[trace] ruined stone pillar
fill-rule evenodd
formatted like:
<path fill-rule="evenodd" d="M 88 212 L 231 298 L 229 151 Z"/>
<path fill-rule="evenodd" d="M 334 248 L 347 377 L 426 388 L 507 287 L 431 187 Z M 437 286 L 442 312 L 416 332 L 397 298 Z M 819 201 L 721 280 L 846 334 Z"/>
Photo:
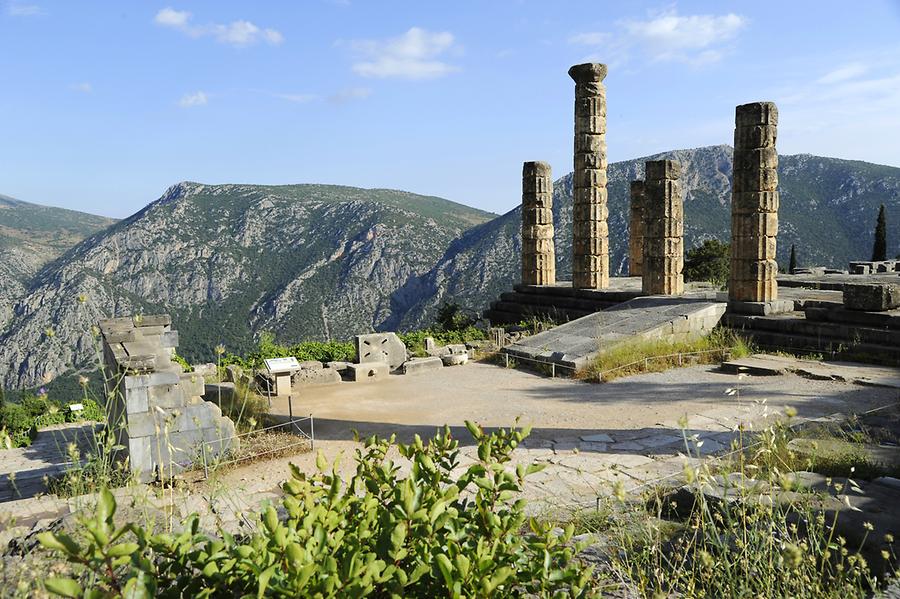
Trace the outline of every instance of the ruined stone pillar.
<path fill-rule="evenodd" d="M 523 169 L 522 184 L 522 283 L 526 285 L 555 285 L 555 262 L 551 167 L 547 162 L 524 162 Z"/>
<path fill-rule="evenodd" d="M 607 66 L 599 63 L 586 63 L 571 67 L 568 73 L 575 82 L 574 173 L 573 240 L 572 283 L 574 288 L 601 289 L 609 286 L 609 256 L 607 192 L 606 119 L 605 87 L 601 84 L 607 73 Z"/>
<path fill-rule="evenodd" d="M 629 276 L 642 276 L 644 233 L 644 181 L 640 180 L 631 181 L 630 192 L 629 250 Z"/>
<path fill-rule="evenodd" d="M 729 300 L 750 302 L 769 302 L 777 299 L 777 281 L 776 242 L 779 200 L 777 166 L 778 159 L 775 145 L 777 130 L 777 108 L 773 102 L 756 102 L 736 107 L 736 121 L 733 166 L 732 205 L 731 270 L 729 285 Z"/>
<path fill-rule="evenodd" d="M 684 256 L 683 235 L 683 198 L 679 180 L 681 169 L 679 162 L 670 160 L 660 160 L 646 162 L 646 179 L 644 185 L 644 215 L 645 231 L 642 272 L 642 289 L 644 293 L 654 295 L 679 295 L 684 292 L 683 273 Z"/>

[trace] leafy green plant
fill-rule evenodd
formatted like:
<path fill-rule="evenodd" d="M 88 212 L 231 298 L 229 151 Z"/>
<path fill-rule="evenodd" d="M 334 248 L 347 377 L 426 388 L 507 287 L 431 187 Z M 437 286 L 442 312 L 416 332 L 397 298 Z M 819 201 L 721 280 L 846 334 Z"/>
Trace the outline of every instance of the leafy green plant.
<path fill-rule="evenodd" d="M 282 518 L 272 505 L 260 514 L 258 528 L 241 539 L 222 532 L 219 539 L 201 533 L 197 516 L 190 517 L 180 534 L 155 533 L 133 523 L 115 526 L 115 498 L 102 490 L 95 515 L 86 518 L 73 535 L 48 532 L 38 536 L 42 545 L 84 568 L 82 578 L 52 578 L 46 581 L 46 590 L 64 597 L 104 597 L 112 595 L 178 597 L 242 596 L 377 597 L 519 597 L 591 597 L 591 570 L 573 558 L 584 546 L 571 541 L 573 526 L 558 535 L 551 526 L 525 516 L 525 501 L 520 496 L 525 477 L 541 469 L 538 465 L 510 467 L 511 452 L 528 435 L 528 430 L 501 430 L 488 434 L 475 424 L 466 423 L 477 444 L 479 461 L 457 476 L 458 444 L 446 427 L 425 444 L 418 436 L 411 445 L 396 445 L 398 453 L 412 464 L 407 477 L 400 477 L 400 467 L 389 456 L 394 441 L 371 437 L 356 454 L 356 474 L 346 482 L 321 454 L 317 458 L 318 474 L 308 475 L 291 466 L 292 478 L 283 485 Z"/>
<path fill-rule="evenodd" d="M 715 239 L 708 239 L 699 246 L 692 248 L 686 252 L 683 272 L 686 281 L 707 281 L 717 285 L 725 285 L 728 281 L 730 270 L 730 245 Z"/>

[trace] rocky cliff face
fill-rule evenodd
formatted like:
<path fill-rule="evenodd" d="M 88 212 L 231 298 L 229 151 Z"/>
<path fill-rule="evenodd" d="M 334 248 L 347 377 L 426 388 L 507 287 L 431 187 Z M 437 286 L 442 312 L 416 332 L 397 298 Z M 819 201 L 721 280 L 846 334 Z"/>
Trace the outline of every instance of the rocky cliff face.
<path fill-rule="evenodd" d="M 443 200 L 403 192 L 309 185 L 289 186 L 204 185 L 185 183 L 174 186 L 147 208 L 77 247 L 38 275 L 27 294 L 15 304 L 14 315 L 0 341 L 0 371 L 6 386 L 30 386 L 92 361 L 96 341 L 89 331 L 99 318 L 133 313 L 170 312 L 183 339 L 181 346 L 187 357 L 209 357 L 217 343 L 239 352 L 250 347 L 257 332 L 271 329 L 283 340 L 342 338 L 383 327 L 393 314 L 391 295 L 409 279 L 424 274 L 463 230 L 494 216 Z"/>
<path fill-rule="evenodd" d="M 0 386 L 27 387 L 90 363 L 96 349 L 90 330 L 99 318 L 134 313 L 170 312 L 181 335 L 181 349 L 189 358 L 209 359 L 219 342 L 234 352 L 248 349 L 260 331 L 271 330 L 283 341 L 341 338 L 372 330 L 406 329 L 431 324 L 435 309 L 447 300 L 478 311 L 519 280 L 521 242 L 519 209 L 498 217 L 444 200 L 397 191 L 314 185 L 268 186 L 181 183 L 140 212 L 76 246 L 37 273 L 0 286 L 0 315 L 4 294 L 9 300 L 5 325 L 0 316 Z M 869 258 L 878 205 L 887 205 L 889 253 L 900 253 L 900 168 L 798 154 L 780 157 L 782 199 L 778 253 L 784 263 L 794 242 L 801 265 L 845 266 L 848 260 Z M 670 152 L 609 165 L 609 216 L 612 272 L 627 272 L 629 181 L 642 177 L 645 160 L 669 158 L 683 162 L 687 249 L 710 237 L 729 240 L 731 147 L 715 146 Z M 559 279 L 570 277 L 572 183 L 570 174 L 556 181 L 553 192 Z M 30 253 L 24 242 L 9 246 L 24 255 L 18 262 L 27 263 Z"/>

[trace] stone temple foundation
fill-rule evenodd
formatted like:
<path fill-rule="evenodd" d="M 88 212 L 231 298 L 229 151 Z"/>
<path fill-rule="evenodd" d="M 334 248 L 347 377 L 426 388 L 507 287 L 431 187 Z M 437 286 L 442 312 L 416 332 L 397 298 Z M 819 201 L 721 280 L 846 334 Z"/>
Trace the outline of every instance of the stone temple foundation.
<path fill-rule="evenodd" d="M 556 281 L 555 268 L 554 231 L 552 205 L 552 181 L 550 164 L 544 162 L 525 162 L 523 166 L 522 185 L 522 285 L 554 285 Z"/>
<path fill-rule="evenodd" d="M 731 275 L 729 283 L 729 299 L 738 302 L 772 302 L 778 299 L 776 249 L 779 202 L 776 143 L 778 114 L 775 104 L 771 102 L 756 102 L 736 107 L 735 122 L 732 199 Z"/>
<path fill-rule="evenodd" d="M 630 190 L 629 248 L 629 276 L 642 276 L 643 254 L 643 249 L 645 233 L 644 226 L 644 210 L 645 206 L 644 181 L 640 180 L 631 181 Z"/>
<path fill-rule="evenodd" d="M 684 247 L 683 243 L 684 217 L 682 192 L 679 180 L 681 173 L 680 162 L 669 160 L 659 160 L 646 162 L 646 179 L 643 187 L 644 193 L 644 222 L 645 236 L 643 245 L 642 288 L 644 293 L 652 295 L 680 295 L 684 293 L 683 269 L 684 261 Z"/>
<path fill-rule="evenodd" d="M 609 256 L 607 191 L 606 112 L 605 88 L 602 83 L 607 73 L 607 66 L 599 63 L 586 63 L 571 67 L 568 72 L 575 82 L 574 179 L 572 284 L 575 289 L 606 289 L 609 285 Z"/>

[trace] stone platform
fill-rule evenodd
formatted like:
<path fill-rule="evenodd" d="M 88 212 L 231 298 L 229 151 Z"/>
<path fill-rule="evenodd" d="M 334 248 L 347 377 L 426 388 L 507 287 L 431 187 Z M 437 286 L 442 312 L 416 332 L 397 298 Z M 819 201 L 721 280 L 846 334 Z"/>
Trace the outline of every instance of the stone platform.
<path fill-rule="evenodd" d="M 483 314 L 494 324 L 516 323 L 533 318 L 553 320 L 559 322 L 571 321 L 618 305 L 622 303 L 644 295 L 641 290 L 642 282 L 641 277 L 615 277 L 610 279 L 610 286 L 605 289 L 574 289 L 569 281 L 558 282 L 554 285 L 516 285 L 512 292 L 503 293 L 498 301 L 492 302 L 491 308 Z M 716 299 L 716 289 L 707 283 L 687 283 L 685 297 L 693 298 Z"/>
<path fill-rule="evenodd" d="M 703 298 L 648 296 L 635 298 L 603 311 L 591 314 L 522 340 L 503 349 L 509 356 L 558 365 L 571 370 L 584 367 L 602 352 L 623 342 L 634 339 L 665 339 L 680 341 L 708 334 L 719 322 L 725 312 L 726 304 Z"/>

